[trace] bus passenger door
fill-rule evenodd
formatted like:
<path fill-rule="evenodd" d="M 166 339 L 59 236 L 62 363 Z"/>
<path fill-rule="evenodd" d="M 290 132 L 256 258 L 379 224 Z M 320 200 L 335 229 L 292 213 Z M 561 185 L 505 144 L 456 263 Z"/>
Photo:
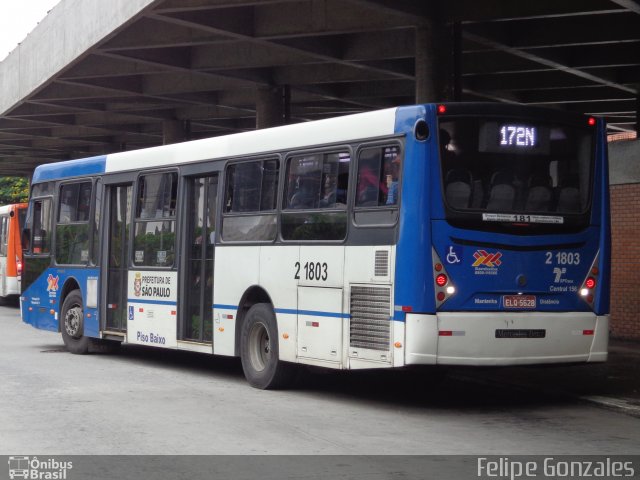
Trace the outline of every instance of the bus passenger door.
<path fill-rule="evenodd" d="M 132 184 L 116 185 L 107 187 L 108 215 L 108 259 L 103 264 L 107 265 L 106 291 L 106 330 L 110 332 L 126 332 L 127 324 L 127 272 L 129 263 L 128 258 L 129 245 L 131 237 L 130 233 L 132 213 Z"/>
<path fill-rule="evenodd" d="M 213 336 L 212 327 L 213 309 L 214 249 L 218 187 L 218 173 L 208 176 L 188 179 L 187 190 L 187 222 L 185 232 L 186 238 L 182 244 L 186 250 L 183 255 L 186 265 L 182 268 L 186 275 L 182 277 L 183 300 L 181 308 L 181 315 L 182 321 L 179 330 L 180 339 L 200 343 L 212 343 Z"/>

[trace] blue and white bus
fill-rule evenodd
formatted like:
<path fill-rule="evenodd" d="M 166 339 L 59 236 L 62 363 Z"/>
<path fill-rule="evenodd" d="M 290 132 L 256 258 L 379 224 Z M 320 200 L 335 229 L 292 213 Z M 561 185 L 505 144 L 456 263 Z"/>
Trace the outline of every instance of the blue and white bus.
<path fill-rule="evenodd" d="M 610 254 L 607 153 L 604 122 L 581 115 L 512 105 L 451 103 L 408 106 L 42 166 L 35 169 L 24 236 L 25 266 L 21 304 L 23 321 L 38 328 L 61 333 L 68 350 L 74 353 L 125 343 L 240 357 L 249 384 L 262 389 L 286 385 L 297 363 L 339 369 L 389 368 L 416 365 L 504 365 L 606 361 L 608 345 Z"/>

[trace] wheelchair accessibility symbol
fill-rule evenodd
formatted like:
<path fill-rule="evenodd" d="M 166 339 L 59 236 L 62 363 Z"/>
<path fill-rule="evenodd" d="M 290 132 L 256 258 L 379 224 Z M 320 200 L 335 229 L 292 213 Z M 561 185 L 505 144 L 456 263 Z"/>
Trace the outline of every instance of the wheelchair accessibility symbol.
<path fill-rule="evenodd" d="M 462 260 L 462 248 L 451 245 L 450 245 L 446 256 L 446 260 L 448 264 L 453 264 L 460 263 Z"/>

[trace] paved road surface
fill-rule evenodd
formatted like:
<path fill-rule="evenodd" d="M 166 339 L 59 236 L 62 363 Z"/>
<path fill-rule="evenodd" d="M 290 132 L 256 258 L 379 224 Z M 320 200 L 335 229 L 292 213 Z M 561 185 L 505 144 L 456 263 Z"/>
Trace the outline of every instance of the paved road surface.
<path fill-rule="evenodd" d="M 119 354 L 75 356 L 65 351 L 59 334 L 39 331 L 21 323 L 17 307 L 0 307 L 0 455 L 44 453 L 51 455 L 90 454 L 370 454 L 640 454 L 640 419 L 568 399 L 465 381 L 457 376 L 438 382 L 428 375 L 396 372 L 339 372 L 321 373 L 306 371 L 297 390 L 270 392 L 255 390 L 246 384 L 238 360 L 139 347 L 124 347 Z"/>

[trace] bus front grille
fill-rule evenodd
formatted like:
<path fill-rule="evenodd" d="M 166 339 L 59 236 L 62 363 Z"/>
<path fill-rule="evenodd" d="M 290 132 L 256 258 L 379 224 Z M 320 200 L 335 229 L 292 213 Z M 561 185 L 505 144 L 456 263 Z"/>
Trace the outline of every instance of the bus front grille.
<path fill-rule="evenodd" d="M 390 347 L 390 289 L 386 287 L 374 287 L 352 286 L 350 304 L 350 347 L 363 348 L 375 350 L 388 351 Z"/>

